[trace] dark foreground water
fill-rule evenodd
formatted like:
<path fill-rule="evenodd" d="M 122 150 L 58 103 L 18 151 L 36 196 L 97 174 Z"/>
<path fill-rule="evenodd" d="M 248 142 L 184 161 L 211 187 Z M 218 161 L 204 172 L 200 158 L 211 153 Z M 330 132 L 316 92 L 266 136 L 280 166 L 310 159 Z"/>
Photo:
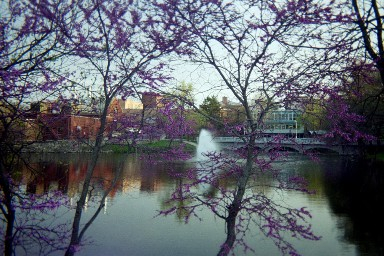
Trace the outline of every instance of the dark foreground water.
<path fill-rule="evenodd" d="M 101 195 L 103 190 L 107 188 L 114 177 L 118 168 L 122 168 L 122 174 L 116 186 L 108 196 L 105 207 L 86 233 L 86 244 L 77 255 L 215 255 L 224 239 L 225 231 L 224 223 L 216 218 L 207 210 L 202 210 L 200 214 L 201 220 L 195 218 L 185 224 L 182 216 L 155 217 L 158 211 L 167 207 L 165 203 L 174 189 L 181 181 L 167 175 L 170 164 L 148 165 L 135 155 L 107 155 L 102 156 L 95 171 L 92 195 Z M 299 155 L 291 155 L 286 163 L 279 163 L 284 172 L 289 173 L 301 174 L 308 179 L 310 189 L 317 190 L 316 194 L 311 195 L 292 192 L 281 194 L 272 189 L 264 192 L 272 198 L 282 200 L 293 206 L 306 206 L 313 214 L 312 224 L 316 234 L 322 236 L 321 241 L 292 240 L 301 255 L 384 255 L 383 226 L 384 215 L 381 209 L 383 205 L 383 171 L 382 167 L 356 161 L 346 161 L 336 156 L 321 157 L 320 162 L 315 163 Z M 46 191 L 59 189 L 71 198 L 71 202 L 74 206 L 81 188 L 88 162 L 88 155 L 62 155 L 39 155 L 34 158 L 36 169 L 44 170 L 44 176 L 33 176 L 29 170 L 23 170 L 20 177 L 21 189 L 30 193 L 40 194 Z M 271 241 L 259 233 L 254 227 L 247 238 L 248 243 L 255 249 L 255 253 L 249 253 L 263 256 L 280 254 Z M 73 219 L 74 210 L 61 209 L 58 222 L 64 222 Z M 94 205 L 90 200 L 86 208 L 83 218 L 88 220 L 95 210 Z M 235 250 L 236 255 L 244 255 L 243 250 Z M 62 251 L 54 254 L 63 255 Z"/>

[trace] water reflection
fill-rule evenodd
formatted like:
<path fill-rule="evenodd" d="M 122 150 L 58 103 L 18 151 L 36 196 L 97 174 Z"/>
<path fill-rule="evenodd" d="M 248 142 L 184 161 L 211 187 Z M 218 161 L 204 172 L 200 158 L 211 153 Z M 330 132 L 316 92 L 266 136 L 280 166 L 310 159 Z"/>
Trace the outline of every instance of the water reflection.
<path fill-rule="evenodd" d="M 154 165 L 145 162 L 135 155 L 118 155 L 108 154 L 101 157 L 93 175 L 92 193 L 97 194 L 108 189 L 116 174 L 116 166 L 123 165 L 121 178 L 108 196 L 108 208 L 91 227 L 89 233 L 97 246 L 91 245 L 83 248 L 79 255 L 109 254 L 114 255 L 174 255 L 178 254 L 189 255 L 215 255 L 224 237 L 223 223 L 213 219 L 208 210 L 201 213 L 204 223 L 192 221 L 189 225 L 180 224 L 184 216 L 183 212 L 179 212 L 177 218 L 153 218 L 158 210 L 170 207 L 165 202 L 175 188 L 185 181 L 170 176 L 169 171 L 173 168 L 186 168 L 185 163 L 165 163 Z M 309 195 L 294 193 L 288 195 L 287 202 L 299 206 L 308 205 L 314 216 L 314 228 L 324 238 L 318 242 L 305 241 L 296 244 L 303 255 L 383 255 L 383 223 L 381 207 L 383 200 L 383 166 L 377 166 L 373 164 L 368 167 L 357 161 L 345 161 L 335 157 L 324 157 L 316 164 L 297 155 L 293 156 L 280 164 L 288 176 L 298 174 L 304 175 L 309 182 L 309 188 L 317 191 L 317 194 Z M 43 171 L 40 176 L 29 169 L 23 168 L 18 180 L 21 188 L 31 193 L 38 194 L 57 189 L 74 198 L 80 193 L 88 162 L 88 155 L 70 155 L 44 154 L 31 157 L 34 169 Z M 256 233 L 256 237 L 250 237 L 258 255 L 273 255 L 279 252 Z M 272 182 L 268 178 L 263 183 Z M 265 193 L 273 195 L 273 190 Z M 235 253 L 242 254 L 241 250 Z"/>
<path fill-rule="evenodd" d="M 33 169 L 39 170 L 39 174 L 27 167 L 22 169 L 22 179 L 19 185 L 25 186 L 27 191 L 31 193 L 40 194 L 53 190 L 59 190 L 72 197 L 81 192 L 81 185 L 84 179 L 89 162 L 88 155 L 70 154 L 61 155 L 53 154 L 43 154 L 41 155 L 36 155 L 31 158 Z M 148 165 L 135 155 L 119 155 L 110 154 L 101 156 L 94 171 L 93 180 L 93 186 L 105 191 L 109 187 L 110 183 L 114 178 L 116 174 L 116 166 L 122 163 L 123 167 L 122 177 L 118 182 L 109 195 L 111 198 L 115 197 L 116 193 L 127 192 L 134 188 L 138 188 L 144 192 L 155 192 L 161 189 L 164 184 L 168 182 L 170 178 L 167 171 L 171 166 L 167 163 L 154 165 Z"/>
<path fill-rule="evenodd" d="M 384 164 L 379 162 L 365 162 L 352 159 L 330 163 L 324 163 L 324 169 L 327 182 L 324 186 L 332 211 L 338 216 L 340 216 L 341 224 L 344 239 L 349 243 L 356 244 L 361 255 L 384 255 L 384 238 L 383 231 L 384 227 L 383 212 L 382 208 L 384 200 L 384 177 L 383 172 L 384 168 Z M 333 172 L 336 165 L 340 171 L 338 172 Z"/>

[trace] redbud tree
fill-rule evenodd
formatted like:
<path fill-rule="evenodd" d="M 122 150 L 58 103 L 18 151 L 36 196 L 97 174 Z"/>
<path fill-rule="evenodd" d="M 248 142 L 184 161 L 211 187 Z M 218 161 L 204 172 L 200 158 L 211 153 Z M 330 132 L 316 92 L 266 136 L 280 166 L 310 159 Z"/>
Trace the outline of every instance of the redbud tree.
<path fill-rule="evenodd" d="M 33 196 L 24 191 L 20 191 L 16 176 L 19 165 L 26 164 L 37 175 L 40 171 L 29 165 L 28 158 L 21 154 L 23 148 L 32 142 L 25 141 L 28 132 L 35 124 L 30 121 L 33 117 L 33 110 L 30 103 L 38 103 L 54 95 L 58 96 L 60 91 L 65 91 L 66 85 L 64 73 L 60 75 L 56 72 L 63 66 L 57 60 L 72 50 L 63 46 L 64 38 L 61 32 L 61 28 L 52 20 L 51 12 L 54 11 L 56 20 L 62 19 L 66 12 L 66 8 L 57 8 L 56 4 L 46 3 L 42 9 L 36 1 L 3 1 L 0 5 L 1 12 L 0 19 L 0 124 L 0 196 L 1 224 L 4 230 L 1 234 L 3 243 L 1 247 L 5 255 L 12 255 L 17 247 L 28 251 L 31 247 L 40 247 L 41 254 L 60 249 L 60 241 L 68 234 L 60 227 L 44 228 L 41 222 L 37 221 L 36 215 L 40 212 L 50 212 L 54 215 L 54 210 L 66 202 L 63 196 L 56 197 L 51 195 Z M 56 239 L 50 239 L 56 235 Z M 48 233 L 53 235 L 49 238 Z"/>
<path fill-rule="evenodd" d="M 180 175 L 191 182 L 185 182 L 178 187 L 170 201 L 188 201 L 188 204 L 179 204 L 183 209 L 174 208 L 160 212 L 165 215 L 181 211 L 188 213 L 186 219 L 197 214 L 199 207 L 206 207 L 226 223 L 226 238 L 217 255 L 226 255 L 237 245 L 243 245 L 245 250 L 250 249 L 244 238 L 252 222 L 259 228 L 261 233 L 272 240 L 283 254 L 297 254 L 296 250 L 284 235 L 312 240 L 321 239 L 313 233 L 309 221 L 311 214 L 304 208 L 293 208 L 272 200 L 263 192 L 254 188 L 264 174 L 270 174 L 276 181 L 272 187 L 282 191 L 294 190 L 307 192 L 304 180 L 300 177 L 281 178 L 280 171 L 273 167 L 273 163 L 285 155 L 277 150 L 265 151 L 270 145 L 264 147 L 256 144 L 257 139 L 263 137 L 264 118 L 269 111 L 283 107 L 287 109 L 302 109 L 313 100 L 333 103 L 333 118 L 332 129 L 328 136 L 332 137 L 339 136 L 348 141 L 355 141 L 366 136 L 357 130 L 355 124 L 362 121 L 362 117 L 349 112 L 345 104 L 340 104 L 341 92 L 344 85 L 341 79 L 353 52 L 350 45 L 325 45 L 322 39 L 325 28 L 333 29 L 336 38 L 338 28 L 335 24 L 350 23 L 350 15 L 337 12 L 340 6 L 332 1 L 256 1 L 185 1 L 171 0 L 158 2 L 158 6 L 177 22 L 178 26 L 184 27 L 190 41 L 192 53 L 186 61 L 201 67 L 217 76 L 218 80 L 213 90 L 228 92 L 240 103 L 245 122 L 226 128 L 230 134 L 242 140 L 244 146 L 237 150 L 235 156 L 221 152 L 208 152 L 209 163 L 192 169 Z M 269 141 L 278 149 L 283 136 L 276 136 Z M 208 193 L 199 189 L 201 185 L 209 186 L 214 193 Z M 232 186 L 227 186 L 223 180 L 233 180 Z M 335 117 L 337 111 L 342 117 Z M 327 39 L 331 40 L 331 36 L 327 35 Z"/>
<path fill-rule="evenodd" d="M 74 50 L 63 61 L 68 64 L 69 70 L 74 72 L 68 79 L 74 82 L 79 91 L 85 90 L 94 94 L 101 92 L 95 97 L 104 99 L 100 114 L 100 128 L 92 147 L 91 161 L 88 167 L 81 194 L 77 204 L 72 229 L 71 240 L 65 255 L 73 255 L 80 245 L 83 233 L 80 227 L 82 211 L 91 181 L 92 174 L 103 144 L 105 131 L 108 126 L 107 118 L 110 104 L 115 97 L 127 98 L 137 96 L 141 92 L 153 90 L 163 85 L 167 78 L 163 73 L 166 67 L 163 57 L 170 54 L 186 54 L 186 49 L 183 44 L 184 30 L 172 25 L 172 19 L 163 17 L 162 10 L 154 7 L 151 2 L 121 1 L 80 1 L 67 3 L 72 8 L 64 19 L 52 19 L 62 30 L 66 38 L 66 47 Z"/>
<path fill-rule="evenodd" d="M 10 175 L 12 168 L 6 166 L 13 157 L 5 152 L 15 153 L 15 139 L 19 136 L 14 132 L 20 132 L 18 123 L 28 118 L 20 112 L 30 103 L 59 96 L 59 100 L 71 102 L 70 96 L 93 95 L 95 99 L 100 99 L 100 128 L 92 145 L 92 155 L 83 188 L 76 207 L 71 237 L 66 254 L 71 255 L 75 253 L 88 226 L 95 219 L 100 208 L 81 230 L 80 227 L 82 211 L 91 181 L 92 175 L 104 140 L 104 136 L 112 126 L 108 122 L 109 107 L 113 98 L 118 97 L 125 99 L 129 97 L 137 97 L 142 91 L 148 91 L 161 87 L 169 77 L 163 74 L 167 66 L 162 57 L 171 54 L 184 54 L 188 53 L 184 45 L 184 31 L 172 25 L 172 20 L 162 15 L 162 10 L 155 8 L 152 4 L 133 1 L 33 1 L 2 3 L 1 30 L 1 83 L 2 87 L 1 104 L 2 120 L 1 133 L 2 160 L 1 167 L 2 203 L 1 210 L 5 217 L 7 228 L 4 234 L 5 254 L 10 255 L 13 251 L 15 212 L 14 196 L 15 192 Z M 65 92 L 64 88 L 70 88 L 70 93 Z M 103 197 L 100 201 L 100 206 L 103 207 Z M 60 235 L 60 241 L 65 240 Z M 55 95 L 56 90 L 61 93 Z"/>

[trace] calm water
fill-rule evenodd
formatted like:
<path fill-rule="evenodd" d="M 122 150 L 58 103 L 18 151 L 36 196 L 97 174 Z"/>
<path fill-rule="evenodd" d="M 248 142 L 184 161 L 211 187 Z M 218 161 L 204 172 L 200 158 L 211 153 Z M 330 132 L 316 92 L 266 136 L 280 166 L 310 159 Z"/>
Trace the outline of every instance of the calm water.
<path fill-rule="evenodd" d="M 176 186 L 183 181 L 172 178 L 168 174 L 169 164 L 150 165 L 143 162 L 135 155 L 113 155 L 109 154 L 101 157 L 95 172 L 93 194 L 97 195 L 110 185 L 109 181 L 113 179 L 117 168 L 122 168 L 122 174 L 117 185 L 107 199 L 106 207 L 87 231 L 87 243 L 77 255 L 216 255 L 220 245 L 224 240 L 224 223 L 205 210 L 200 213 L 202 220 L 192 219 L 187 225 L 183 221 L 182 216 L 156 217 L 157 211 L 168 207 L 165 203 Z M 338 157 L 322 157 L 317 164 L 299 155 L 291 155 L 286 163 L 278 163 L 287 175 L 300 173 L 308 179 L 310 188 L 318 192 L 313 195 L 291 192 L 283 195 L 273 190 L 265 191 L 270 197 L 298 207 L 306 206 L 313 214 L 312 224 L 316 234 L 323 237 L 320 241 L 293 241 L 301 255 L 383 255 L 383 214 L 380 208 L 383 202 L 383 172 L 380 166 L 361 165 L 356 161 L 345 161 Z M 81 188 L 88 162 L 88 155 L 64 155 L 35 155 L 36 169 L 44 169 L 45 176 L 34 177 L 28 170 L 24 170 L 20 178 L 21 188 L 31 193 L 39 194 L 45 191 L 58 189 L 66 193 L 74 204 Z M 257 255 L 281 255 L 271 241 L 261 235 L 255 227 L 247 238 L 249 243 L 255 250 Z M 73 216 L 74 210 L 61 209 L 60 221 L 70 220 Z M 90 201 L 84 215 L 85 219 L 89 218 L 95 210 Z M 242 250 L 236 250 L 236 255 L 243 255 Z M 178 168 L 183 168 L 183 164 L 179 164 Z"/>

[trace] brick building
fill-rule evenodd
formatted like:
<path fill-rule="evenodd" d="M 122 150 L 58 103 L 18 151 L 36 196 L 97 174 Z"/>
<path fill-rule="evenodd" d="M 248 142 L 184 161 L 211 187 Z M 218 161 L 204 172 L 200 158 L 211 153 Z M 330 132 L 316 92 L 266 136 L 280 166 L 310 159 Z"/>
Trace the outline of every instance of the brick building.
<path fill-rule="evenodd" d="M 52 140 L 75 139 L 83 138 L 88 139 L 96 139 L 97 132 L 100 127 L 100 118 L 96 115 L 75 115 L 47 114 L 43 114 L 39 116 L 38 121 L 40 125 L 41 135 L 40 135 L 42 140 Z"/>
<path fill-rule="evenodd" d="M 31 109 L 32 111 L 26 125 L 25 138 L 27 140 L 58 140 L 77 139 L 81 138 L 88 139 L 95 139 L 97 132 L 100 127 L 100 120 L 98 114 L 86 113 L 79 112 L 77 108 L 74 108 L 68 104 L 65 104 L 61 106 L 54 102 L 43 102 L 32 104 Z"/>
<path fill-rule="evenodd" d="M 64 103 L 60 105 L 56 102 L 40 102 L 31 105 L 32 112 L 25 127 L 25 139 L 30 141 L 39 140 L 95 139 L 98 131 L 101 125 L 100 120 L 100 110 L 91 113 L 87 108 L 81 108 L 82 105 L 76 104 Z M 143 102 L 132 100 L 113 99 L 109 107 L 107 114 L 107 121 L 105 133 L 106 136 L 112 136 L 112 133 L 120 133 L 125 129 L 137 130 L 137 125 L 142 117 L 143 106 L 146 107 L 145 115 L 146 121 L 151 120 L 154 111 L 153 110 L 161 106 L 161 96 L 153 93 L 143 93 Z"/>

